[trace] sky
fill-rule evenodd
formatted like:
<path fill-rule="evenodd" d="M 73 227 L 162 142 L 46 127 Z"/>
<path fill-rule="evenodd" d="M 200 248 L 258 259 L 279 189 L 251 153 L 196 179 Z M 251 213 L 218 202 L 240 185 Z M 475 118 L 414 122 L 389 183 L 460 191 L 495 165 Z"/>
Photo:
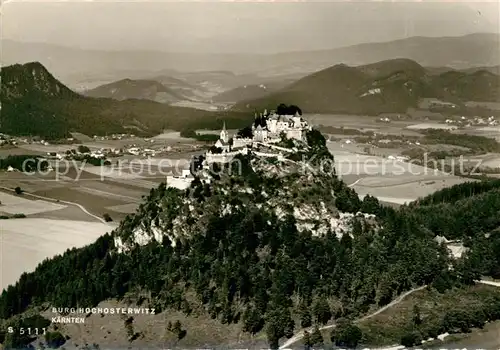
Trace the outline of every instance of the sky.
<path fill-rule="evenodd" d="M 39 42 L 79 48 L 105 50 L 148 50 L 174 52 L 273 53 L 280 52 L 328 49 L 368 42 L 379 42 L 415 36 L 457 36 L 480 32 L 500 32 L 500 6 L 498 1 L 482 2 L 447 1 L 325 1 L 321 2 L 304 0 L 297 2 L 279 0 L 262 2 L 236 1 L 227 2 L 217 1 L 196 2 L 192 1 L 119 1 L 104 0 L 69 1 L 11 0 L 2 4 L 1 37 L 5 39 L 27 42 Z"/>

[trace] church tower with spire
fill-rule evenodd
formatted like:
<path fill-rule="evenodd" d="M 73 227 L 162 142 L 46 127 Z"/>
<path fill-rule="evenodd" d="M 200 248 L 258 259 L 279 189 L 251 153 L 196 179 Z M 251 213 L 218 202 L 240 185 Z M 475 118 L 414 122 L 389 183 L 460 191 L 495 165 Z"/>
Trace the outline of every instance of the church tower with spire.
<path fill-rule="evenodd" d="M 229 136 L 227 131 L 226 128 L 225 121 L 223 124 L 223 128 L 221 132 L 220 133 L 220 138 L 224 143 L 228 143 L 229 141 Z"/>

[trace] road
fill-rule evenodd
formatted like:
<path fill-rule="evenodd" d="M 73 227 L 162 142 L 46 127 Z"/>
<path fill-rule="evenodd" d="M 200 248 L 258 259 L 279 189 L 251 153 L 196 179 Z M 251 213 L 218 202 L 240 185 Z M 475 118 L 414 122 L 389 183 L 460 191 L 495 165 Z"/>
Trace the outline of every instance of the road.
<path fill-rule="evenodd" d="M 483 280 L 479 280 L 481 281 L 477 281 L 480 283 L 494 286 L 499 287 L 500 287 L 500 282 L 491 281 Z"/>
<path fill-rule="evenodd" d="M 394 306 L 398 304 L 402 301 L 409 295 L 413 293 L 423 289 L 427 287 L 426 285 L 416 288 L 404 293 L 385 306 L 368 315 L 361 317 L 353 322 L 360 322 L 373 317 Z M 313 327 L 309 327 L 311 328 L 302 329 L 289 339 L 279 348 L 280 350 L 287 349 L 292 345 L 303 339 L 304 335 L 304 331 L 312 332 Z M 500 282 L 489 281 L 485 280 L 476 281 L 479 283 L 500 287 Z M 325 330 L 335 328 L 337 324 L 332 324 L 318 328 L 321 330 Z"/>
<path fill-rule="evenodd" d="M 355 186 L 358 182 L 362 180 L 364 178 L 359 178 L 361 179 L 358 179 L 354 182 L 353 183 L 348 185 L 347 187 L 351 187 Z"/>
<path fill-rule="evenodd" d="M 68 201 L 58 200 L 48 197 L 32 194 L 23 191 L 23 195 L 32 197 L 52 202 L 61 203 L 76 206 L 88 215 L 107 225 L 114 226 L 108 222 L 107 222 L 102 218 L 89 212 L 85 207 L 77 203 Z M 8 191 L 15 192 L 15 190 L 7 187 L 0 186 L 0 189 L 6 190 Z"/>

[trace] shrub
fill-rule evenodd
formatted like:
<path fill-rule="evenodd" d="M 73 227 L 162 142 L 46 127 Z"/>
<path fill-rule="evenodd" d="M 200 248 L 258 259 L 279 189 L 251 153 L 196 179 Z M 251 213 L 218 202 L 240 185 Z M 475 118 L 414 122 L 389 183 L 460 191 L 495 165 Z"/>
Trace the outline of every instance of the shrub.
<path fill-rule="evenodd" d="M 45 335 L 45 339 L 47 343 L 47 345 L 51 348 L 57 348 L 63 345 L 66 341 L 65 337 L 59 332 L 55 331 L 57 332 L 47 332 Z"/>
<path fill-rule="evenodd" d="M 313 331 L 310 336 L 310 344 L 313 346 L 323 346 L 323 337 L 318 327 L 316 326 L 315 326 Z"/>
<path fill-rule="evenodd" d="M 103 214 L 103 219 L 107 222 L 112 222 L 113 220 L 109 214 L 108 213 L 104 213 L 106 214 Z"/>
<path fill-rule="evenodd" d="M 23 193 L 23 190 L 18 186 L 19 187 L 15 187 L 14 192 L 15 190 L 15 193 L 19 195 Z"/>
<path fill-rule="evenodd" d="M 90 151 L 89 147 L 83 145 L 79 145 L 77 149 L 78 149 L 78 152 L 83 153 L 90 153 Z"/>
<path fill-rule="evenodd" d="M 13 215 L 12 218 L 26 218 L 26 215 L 23 213 L 17 213 Z"/>
<path fill-rule="evenodd" d="M 333 330 L 331 336 L 331 340 L 336 346 L 343 347 L 355 348 L 361 340 L 363 335 L 360 328 L 352 324 L 348 323 L 339 324 L 337 328 Z"/>
<path fill-rule="evenodd" d="M 404 346 L 410 348 L 408 347 L 412 347 L 416 345 L 420 345 L 422 342 L 422 338 L 419 332 L 414 331 L 404 335 L 401 339 L 400 343 Z"/>

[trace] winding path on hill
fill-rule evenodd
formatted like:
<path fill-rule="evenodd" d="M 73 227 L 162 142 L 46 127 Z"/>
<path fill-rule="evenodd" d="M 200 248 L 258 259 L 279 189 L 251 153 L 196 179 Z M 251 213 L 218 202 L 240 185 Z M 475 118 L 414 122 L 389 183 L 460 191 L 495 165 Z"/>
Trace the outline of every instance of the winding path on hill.
<path fill-rule="evenodd" d="M 98 216 L 91 213 L 83 206 L 77 203 L 68 201 L 59 200 L 48 197 L 46 197 L 29 193 L 25 192 L 22 193 L 26 196 L 30 196 L 39 199 L 52 202 L 61 203 L 62 203 L 75 206 L 82 210 L 84 213 L 96 219 L 102 223 L 106 224 L 111 226 L 110 223 L 105 221 L 105 220 Z M 7 190 L 5 191 L 15 192 L 15 190 L 10 188 L 0 186 L 0 189 Z"/>
<path fill-rule="evenodd" d="M 355 187 L 353 186 L 357 185 L 357 183 L 361 181 L 363 178 L 360 178 L 358 179 L 354 182 L 348 185 L 347 187 Z"/>
<path fill-rule="evenodd" d="M 354 323 L 360 322 L 373 317 L 398 304 L 402 301 L 408 296 L 413 293 L 421 290 L 427 287 L 427 285 L 424 285 L 406 292 L 402 294 L 398 297 L 388 304 L 379 309 L 372 313 L 355 320 Z M 310 327 L 308 328 L 302 329 L 289 339 L 281 346 L 278 348 L 281 350 L 288 349 L 292 345 L 303 339 L 305 331 L 312 332 L 314 327 Z M 480 283 L 498 287 L 500 287 L 500 282 L 490 281 L 485 280 L 481 280 L 476 283 Z M 334 328 L 336 327 L 336 324 L 331 324 L 319 328 L 319 330 L 324 330 Z"/>

